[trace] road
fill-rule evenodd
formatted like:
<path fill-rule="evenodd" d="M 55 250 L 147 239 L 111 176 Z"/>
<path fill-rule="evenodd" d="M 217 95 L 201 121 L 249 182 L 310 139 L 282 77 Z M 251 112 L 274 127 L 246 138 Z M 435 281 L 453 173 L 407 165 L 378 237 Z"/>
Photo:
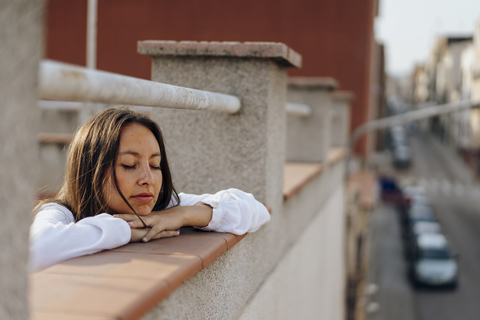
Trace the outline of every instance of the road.
<path fill-rule="evenodd" d="M 460 280 L 457 290 L 416 290 L 411 287 L 406 275 L 406 268 L 400 236 L 399 222 L 395 208 L 388 204 L 381 203 L 373 213 L 371 221 L 372 239 L 372 260 L 370 274 L 370 281 L 378 285 L 378 291 L 370 296 L 370 308 L 375 311 L 368 314 L 368 320 L 480 320 L 480 304 L 477 300 L 480 295 L 480 187 L 471 181 L 471 174 L 452 151 L 427 134 L 418 134 L 410 138 L 414 161 L 413 168 L 400 172 L 391 168 L 388 154 L 384 154 L 376 159 L 379 172 L 398 175 L 399 179 L 424 186 L 436 211 L 445 233 L 450 240 L 454 249 L 460 256 Z"/>

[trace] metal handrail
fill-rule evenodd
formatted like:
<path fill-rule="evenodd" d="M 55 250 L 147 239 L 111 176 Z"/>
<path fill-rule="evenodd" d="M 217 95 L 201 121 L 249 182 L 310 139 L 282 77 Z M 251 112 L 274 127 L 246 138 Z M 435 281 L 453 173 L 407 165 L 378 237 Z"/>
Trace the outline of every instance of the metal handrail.
<path fill-rule="evenodd" d="M 40 63 L 39 82 L 39 94 L 41 99 L 68 101 L 97 102 L 103 103 L 158 107 L 197 110 L 206 110 L 230 113 L 235 113 L 240 109 L 241 105 L 239 98 L 231 95 L 211 92 L 187 88 L 160 83 L 112 73 L 46 60 Z"/>
<path fill-rule="evenodd" d="M 286 110 L 287 114 L 296 116 L 305 117 L 310 116 L 312 113 L 311 108 L 309 105 L 297 103 L 292 103 L 288 102 L 287 104 L 286 102 Z"/>
<path fill-rule="evenodd" d="M 424 119 L 465 109 L 470 109 L 476 107 L 480 107 L 480 101 L 462 101 L 439 105 L 432 106 L 392 116 L 374 120 L 367 122 L 361 125 L 354 130 L 350 137 L 348 145 L 348 153 L 346 159 L 346 180 L 349 175 L 348 167 L 356 142 L 365 134 L 372 131 L 388 128 L 393 126 L 400 125 L 413 121 Z"/>

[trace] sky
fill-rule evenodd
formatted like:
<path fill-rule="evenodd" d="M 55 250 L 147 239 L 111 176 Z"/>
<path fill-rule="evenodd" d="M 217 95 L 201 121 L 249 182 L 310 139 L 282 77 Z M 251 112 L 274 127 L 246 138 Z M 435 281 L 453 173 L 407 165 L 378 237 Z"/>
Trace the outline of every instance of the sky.
<path fill-rule="evenodd" d="M 424 62 L 433 43 L 438 36 L 447 35 L 473 35 L 475 25 L 480 19 L 480 0 L 380 0 L 380 11 L 375 23 L 375 34 L 378 41 L 385 44 L 386 56 L 386 67 L 389 74 L 395 76 L 404 76 L 411 73 L 416 63 Z"/>

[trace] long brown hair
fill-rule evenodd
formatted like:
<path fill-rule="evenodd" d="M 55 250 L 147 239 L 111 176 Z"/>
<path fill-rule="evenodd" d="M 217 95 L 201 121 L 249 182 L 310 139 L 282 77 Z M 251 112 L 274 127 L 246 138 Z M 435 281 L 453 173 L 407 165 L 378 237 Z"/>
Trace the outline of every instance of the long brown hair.
<path fill-rule="evenodd" d="M 42 204 L 56 202 L 68 208 L 73 214 L 76 221 L 105 212 L 110 211 L 104 200 L 103 186 L 108 178 L 112 178 L 119 194 L 136 215 L 136 213 L 119 189 L 115 171 L 115 164 L 120 142 L 120 135 L 122 128 L 131 123 L 135 123 L 145 126 L 153 133 L 160 147 L 161 159 L 160 166 L 163 178 L 161 190 L 153 210 L 161 210 L 166 208 L 171 201 L 175 204 L 179 204 L 179 198 L 173 184 L 165 149 L 162 132 L 156 123 L 144 115 L 125 107 L 115 107 L 106 110 L 94 116 L 78 129 L 69 148 L 66 165 L 63 185 L 61 189 L 53 199 L 48 199 L 41 202 L 34 208 L 35 213 Z M 105 177 L 104 172 L 110 167 L 111 177 Z"/>

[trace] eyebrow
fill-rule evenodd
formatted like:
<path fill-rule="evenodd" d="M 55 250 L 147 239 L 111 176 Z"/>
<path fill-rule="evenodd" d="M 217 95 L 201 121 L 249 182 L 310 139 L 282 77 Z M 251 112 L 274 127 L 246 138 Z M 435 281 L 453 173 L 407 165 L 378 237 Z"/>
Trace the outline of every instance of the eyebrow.
<path fill-rule="evenodd" d="M 130 154 L 130 155 L 139 156 L 139 153 L 138 152 L 130 151 L 123 151 L 125 152 L 120 152 L 118 155 L 118 156 Z M 155 153 L 150 156 L 150 158 L 157 157 L 161 157 L 161 155 L 158 151 L 158 153 Z"/>

